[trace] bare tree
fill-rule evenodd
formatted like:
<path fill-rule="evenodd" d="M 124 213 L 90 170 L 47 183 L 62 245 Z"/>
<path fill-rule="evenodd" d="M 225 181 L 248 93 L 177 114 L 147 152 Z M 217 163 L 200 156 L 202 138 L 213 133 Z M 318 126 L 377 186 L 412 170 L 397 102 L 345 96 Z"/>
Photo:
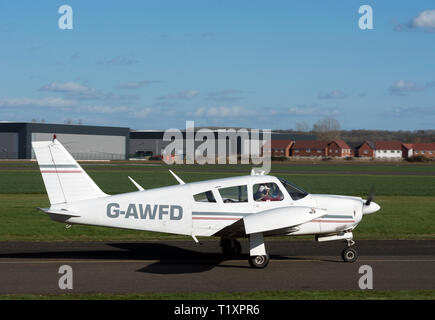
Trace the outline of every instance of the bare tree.
<path fill-rule="evenodd" d="M 328 141 L 335 140 L 333 139 L 338 139 L 340 136 L 340 125 L 338 121 L 334 118 L 328 117 L 326 117 L 322 119 L 313 124 L 313 126 L 312 130 L 319 140 Z"/>
<path fill-rule="evenodd" d="M 296 131 L 301 132 L 308 132 L 309 130 L 309 125 L 304 121 L 302 122 L 300 122 L 296 123 Z"/>

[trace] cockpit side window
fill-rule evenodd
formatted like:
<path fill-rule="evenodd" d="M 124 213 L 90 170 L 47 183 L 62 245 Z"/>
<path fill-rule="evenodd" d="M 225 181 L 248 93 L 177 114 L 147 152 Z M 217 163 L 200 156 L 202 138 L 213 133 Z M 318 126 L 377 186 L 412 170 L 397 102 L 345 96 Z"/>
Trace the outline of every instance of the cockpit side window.
<path fill-rule="evenodd" d="M 279 179 L 279 180 L 283 185 L 293 200 L 298 200 L 303 198 L 308 195 L 308 192 L 299 187 L 298 187 L 284 179 L 280 178 Z"/>
<path fill-rule="evenodd" d="M 208 191 L 204 192 L 193 195 L 195 202 L 206 202 L 215 203 L 216 201 L 216 200 L 212 192 L 213 191 Z"/>
<path fill-rule="evenodd" d="M 284 197 L 281 191 L 278 186 L 274 183 L 262 183 L 258 184 L 254 184 L 253 186 L 253 190 L 254 200 L 258 202 L 265 201 L 282 201 Z"/>
<path fill-rule="evenodd" d="M 247 187 L 247 185 L 242 185 L 240 186 L 236 186 L 224 188 L 220 188 L 219 191 L 220 194 L 224 203 L 233 203 L 248 202 Z"/>

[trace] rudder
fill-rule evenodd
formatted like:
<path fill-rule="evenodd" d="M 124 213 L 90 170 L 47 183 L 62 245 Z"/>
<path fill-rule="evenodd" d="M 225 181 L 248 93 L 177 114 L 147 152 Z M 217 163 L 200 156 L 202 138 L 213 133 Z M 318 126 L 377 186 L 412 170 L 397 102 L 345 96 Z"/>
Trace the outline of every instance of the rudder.
<path fill-rule="evenodd" d="M 86 173 L 70 154 L 56 138 L 51 141 L 31 142 L 34 150 L 49 199 L 51 204 L 67 203 L 77 201 L 97 198 L 107 196 Z"/>

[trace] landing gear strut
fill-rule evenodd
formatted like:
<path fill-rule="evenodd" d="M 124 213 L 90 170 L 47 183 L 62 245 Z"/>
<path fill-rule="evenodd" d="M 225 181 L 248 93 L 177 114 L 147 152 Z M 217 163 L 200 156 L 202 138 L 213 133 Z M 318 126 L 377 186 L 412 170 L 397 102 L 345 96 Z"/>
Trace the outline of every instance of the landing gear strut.
<path fill-rule="evenodd" d="M 343 250 L 341 254 L 343 261 L 350 263 L 351 263 L 355 262 L 358 258 L 358 254 L 356 250 L 353 248 L 352 247 L 355 243 L 356 242 L 351 239 L 347 239 L 347 247 L 344 249 Z"/>
<path fill-rule="evenodd" d="M 248 260 L 251 267 L 256 268 L 265 268 L 268 264 L 270 259 L 266 252 L 262 233 L 256 233 L 254 234 L 250 234 L 249 238 L 250 248 L 250 255 Z"/>
<path fill-rule="evenodd" d="M 240 242 L 234 239 L 230 239 L 222 238 L 220 244 L 221 245 L 223 254 L 228 256 L 231 255 L 239 255 L 241 252 L 241 246 Z"/>

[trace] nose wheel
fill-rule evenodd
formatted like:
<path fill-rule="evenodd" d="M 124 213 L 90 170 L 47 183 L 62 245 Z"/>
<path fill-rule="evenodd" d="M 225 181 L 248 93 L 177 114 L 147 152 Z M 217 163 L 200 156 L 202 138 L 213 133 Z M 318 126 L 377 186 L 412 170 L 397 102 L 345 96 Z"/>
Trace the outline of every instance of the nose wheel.
<path fill-rule="evenodd" d="M 355 243 L 352 239 L 348 239 L 347 242 L 347 248 L 343 249 L 342 253 L 341 254 L 343 261 L 350 263 L 356 262 L 358 258 L 358 254 L 357 251 L 353 248 L 352 247 Z"/>
<path fill-rule="evenodd" d="M 250 256 L 249 259 L 249 263 L 251 267 L 256 268 L 264 268 L 268 265 L 269 261 L 269 256 L 267 255 L 259 255 L 257 256 Z"/>

